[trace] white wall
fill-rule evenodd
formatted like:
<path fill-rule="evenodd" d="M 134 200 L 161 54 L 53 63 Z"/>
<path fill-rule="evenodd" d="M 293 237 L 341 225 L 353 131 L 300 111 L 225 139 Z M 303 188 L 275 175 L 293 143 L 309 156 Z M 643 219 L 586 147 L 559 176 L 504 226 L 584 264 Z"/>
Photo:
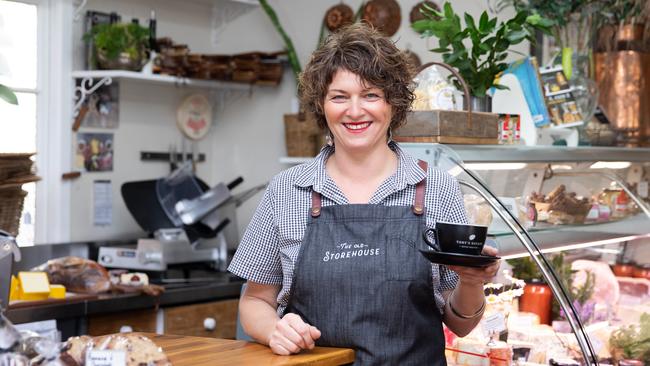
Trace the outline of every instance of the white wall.
<path fill-rule="evenodd" d="M 189 90 L 123 81 L 120 87 L 120 126 L 115 132 L 115 148 L 114 171 L 110 173 L 86 173 L 73 183 L 71 206 L 71 240 L 112 239 L 133 237 L 140 233 L 140 229 L 126 210 L 118 189 L 124 181 L 158 178 L 168 173 L 168 164 L 139 161 L 139 150 L 166 151 L 171 143 L 180 144 L 180 135 L 175 126 L 175 110 Z M 215 121 L 209 135 L 199 143 L 200 151 L 207 154 L 207 162 L 199 165 L 198 175 L 212 185 L 220 181 L 228 182 L 240 174 L 246 181 L 238 190 L 264 182 L 285 167 L 277 161 L 285 153 L 282 114 L 291 112 L 291 101 L 295 93 L 295 82 L 288 67 L 281 85 L 275 88 L 254 88 L 250 96 L 246 94 L 225 95 L 225 102 L 215 106 Z M 122 15 L 123 22 L 135 17 L 145 26 L 151 9 L 156 11 L 158 36 L 169 36 L 177 43 L 187 43 L 192 52 L 226 54 L 251 51 L 276 51 L 284 48 L 283 42 L 261 8 L 256 7 L 222 27 L 215 44 L 212 39 L 213 5 L 227 6 L 227 0 L 202 0 L 184 1 L 162 0 L 89 0 L 85 10 L 115 11 Z M 315 47 L 325 11 L 340 0 L 270 0 L 286 31 L 292 39 L 303 66 Z M 401 49 L 408 48 L 418 54 L 423 62 L 439 60 L 439 56 L 426 50 L 437 46 L 437 41 L 422 39 L 408 27 L 408 13 L 418 0 L 401 0 L 402 26 L 393 38 Z M 109 227 L 96 227 L 92 226 L 91 195 L 93 179 L 111 179 L 113 183 L 113 225 Z M 453 4 L 458 12 L 466 11 L 476 17 L 488 7 L 485 0 L 454 0 Z M 238 210 L 240 231 L 245 227 L 259 199 L 259 194 Z M 77 42 L 75 65 L 80 68 L 82 56 L 81 24 L 78 24 L 74 38 Z M 523 44 L 514 49 L 527 54 L 528 44 Z M 356 10 L 361 0 L 345 2 Z M 502 19 L 512 14 L 502 14 Z"/>

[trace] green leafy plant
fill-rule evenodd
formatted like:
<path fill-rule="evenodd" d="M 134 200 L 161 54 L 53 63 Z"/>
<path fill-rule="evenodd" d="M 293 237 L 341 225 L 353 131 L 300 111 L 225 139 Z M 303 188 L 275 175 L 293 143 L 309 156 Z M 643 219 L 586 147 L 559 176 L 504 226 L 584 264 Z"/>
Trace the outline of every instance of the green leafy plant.
<path fill-rule="evenodd" d="M 647 364 L 650 362 L 650 314 L 643 313 L 640 318 L 639 326 L 631 325 L 615 330 L 611 335 L 609 339 L 609 344 L 610 350 L 615 359 L 635 359 L 640 360 Z"/>
<path fill-rule="evenodd" d="M 11 89 L 4 85 L 0 84 L 0 99 L 2 99 L 11 104 L 18 105 L 18 102 L 17 98 L 15 94 Z"/>
<path fill-rule="evenodd" d="M 593 296 L 595 281 L 595 277 L 593 273 L 587 271 L 585 282 L 580 286 L 574 286 L 574 275 L 577 271 L 571 269 L 571 263 L 564 261 L 564 253 L 559 253 L 549 258 L 550 264 L 564 288 L 568 290 L 571 301 L 584 305 Z M 515 259 L 507 260 L 507 263 L 512 266 L 513 276 L 528 282 L 535 280 L 544 281 L 543 276 L 536 263 L 529 257 L 524 257 Z M 553 319 L 560 318 L 560 309 L 559 302 L 554 299 L 551 312 Z"/>
<path fill-rule="evenodd" d="M 102 52 L 110 60 L 115 60 L 123 53 L 127 53 L 131 59 L 138 59 L 142 57 L 147 47 L 148 39 L 148 29 L 137 24 L 131 23 L 114 23 L 112 24 L 99 24 L 93 27 L 90 32 L 84 35 L 84 40 L 92 40 L 95 48 L 98 52 Z"/>
<path fill-rule="evenodd" d="M 302 70 L 301 66 L 294 47 L 293 43 L 291 39 L 287 34 L 281 24 L 278 17 L 273 8 L 269 5 L 267 0 L 259 0 L 260 4 L 276 29 L 281 36 L 285 44 L 287 51 L 289 62 L 295 77 L 296 83 Z"/>
<path fill-rule="evenodd" d="M 468 13 L 464 14 L 465 27 L 462 26 L 460 16 L 454 12 L 451 4 L 447 2 L 443 7 L 443 11 L 439 12 L 425 5 L 421 11 L 426 18 L 412 23 L 412 28 L 424 37 L 436 36 L 439 41 L 438 47 L 430 51 L 442 54 L 443 61 L 456 68 L 467 83 L 472 95 L 478 97 L 485 96 L 490 88 L 504 89 L 505 87 L 494 83 L 495 77 L 509 66 L 505 61 L 511 46 L 518 44 L 525 40 L 534 41 L 535 28 L 547 32 L 552 22 L 538 14 L 533 14 L 524 10 L 520 11 L 510 20 L 499 23 L 497 18 L 490 18 L 486 12 L 482 13 L 478 22 Z M 470 47 L 466 47 L 466 39 L 471 43 Z"/>

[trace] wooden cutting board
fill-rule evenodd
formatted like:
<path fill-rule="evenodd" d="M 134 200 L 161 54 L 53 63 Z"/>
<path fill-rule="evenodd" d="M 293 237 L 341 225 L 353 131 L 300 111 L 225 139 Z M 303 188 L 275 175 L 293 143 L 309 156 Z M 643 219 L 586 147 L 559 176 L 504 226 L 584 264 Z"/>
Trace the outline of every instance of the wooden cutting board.
<path fill-rule="evenodd" d="M 67 292 L 65 299 L 56 299 L 50 298 L 42 300 L 31 301 L 19 300 L 15 300 L 10 302 L 8 308 L 9 310 L 13 309 L 29 307 L 46 305 L 55 304 L 64 304 L 96 299 L 98 298 L 98 294 L 85 294 L 73 293 Z"/>
<path fill-rule="evenodd" d="M 258 366 L 269 365 L 279 366 L 284 365 L 303 365 L 318 366 L 341 365 L 353 363 L 355 358 L 353 349 L 322 347 L 316 347 L 312 350 L 289 356 L 279 356 L 272 353 L 269 347 L 250 342 L 224 339 L 169 335 L 160 335 L 148 333 L 142 333 L 163 349 L 174 366 L 190 366 L 252 365 Z"/>

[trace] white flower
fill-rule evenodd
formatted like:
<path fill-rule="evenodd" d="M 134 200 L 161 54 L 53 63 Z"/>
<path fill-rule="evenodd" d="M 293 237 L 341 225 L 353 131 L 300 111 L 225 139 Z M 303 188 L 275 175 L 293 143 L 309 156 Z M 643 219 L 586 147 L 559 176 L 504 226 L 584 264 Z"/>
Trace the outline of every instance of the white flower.
<path fill-rule="evenodd" d="M 518 297 L 522 296 L 524 291 L 523 288 L 517 288 L 519 289 L 515 289 L 511 292 L 513 293 L 513 297 Z"/>
<path fill-rule="evenodd" d="M 499 295 L 500 300 L 504 302 L 508 302 L 512 301 L 513 297 L 513 292 L 511 289 L 500 294 Z"/>
<path fill-rule="evenodd" d="M 489 304 L 494 304 L 500 302 L 500 298 L 497 295 L 491 294 L 487 296 L 486 297 L 486 303 Z"/>

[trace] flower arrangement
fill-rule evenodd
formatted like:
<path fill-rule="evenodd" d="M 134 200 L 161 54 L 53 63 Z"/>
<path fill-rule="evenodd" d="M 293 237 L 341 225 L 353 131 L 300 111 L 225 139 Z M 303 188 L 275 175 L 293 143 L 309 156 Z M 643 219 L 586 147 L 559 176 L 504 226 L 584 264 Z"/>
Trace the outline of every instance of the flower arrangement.
<path fill-rule="evenodd" d="M 500 304 L 510 305 L 514 299 L 519 297 L 524 293 L 525 281 L 512 277 L 508 270 L 504 270 L 503 275 L 509 282 L 508 284 L 496 283 L 488 283 L 484 285 L 484 289 L 486 297 L 486 301 L 487 305 L 497 306 Z"/>

